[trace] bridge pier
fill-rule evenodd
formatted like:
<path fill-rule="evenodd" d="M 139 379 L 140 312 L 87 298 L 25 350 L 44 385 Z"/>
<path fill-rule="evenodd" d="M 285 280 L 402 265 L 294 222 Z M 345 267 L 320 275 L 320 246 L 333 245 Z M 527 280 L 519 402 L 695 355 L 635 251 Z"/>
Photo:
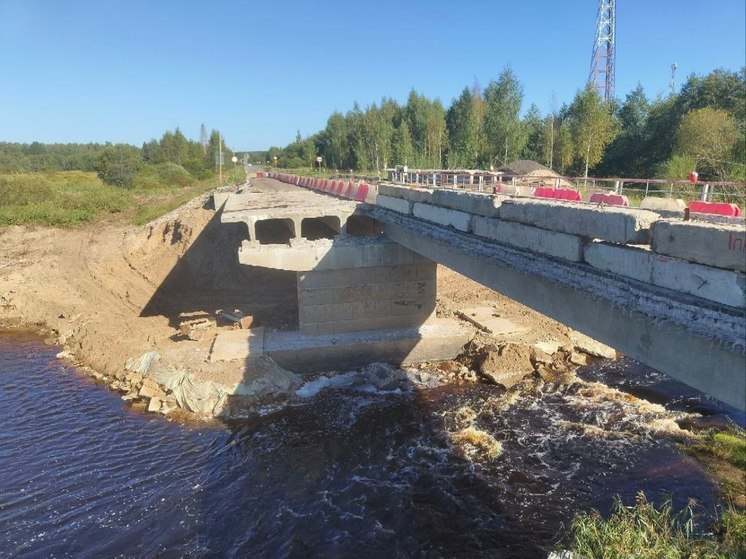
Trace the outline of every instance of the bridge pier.
<path fill-rule="evenodd" d="M 398 364 L 453 359 L 474 332 L 453 320 L 435 318 L 436 296 L 436 263 L 383 236 L 381 224 L 366 216 L 352 215 L 357 205 L 352 202 L 324 199 L 313 193 L 283 192 L 275 207 L 268 192 L 259 197 L 252 193 L 227 197 L 224 201 L 222 222 L 246 222 L 249 238 L 242 243 L 238 256 L 240 264 L 297 272 L 298 329 L 293 331 L 264 331 L 261 348 L 255 339 L 251 350 L 265 352 L 282 366 L 301 373 L 358 366 L 377 361 Z M 287 205 L 288 195 L 297 203 Z"/>

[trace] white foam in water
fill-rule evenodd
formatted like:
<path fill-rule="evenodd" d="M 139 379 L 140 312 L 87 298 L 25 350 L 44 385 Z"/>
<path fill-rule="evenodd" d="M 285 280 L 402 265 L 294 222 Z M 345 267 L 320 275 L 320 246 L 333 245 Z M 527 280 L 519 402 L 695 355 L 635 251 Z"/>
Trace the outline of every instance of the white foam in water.
<path fill-rule="evenodd" d="M 296 391 L 296 395 L 302 398 L 309 398 L 314 396 L 320 392 L 323 388 L 330 388 L 334 389 L 347 388 L 353 385 L 356 379 L 359 375 L 356 373 L 347 373 L 331 377 L 322 376 L 312 381 L 307 382 Z"/>

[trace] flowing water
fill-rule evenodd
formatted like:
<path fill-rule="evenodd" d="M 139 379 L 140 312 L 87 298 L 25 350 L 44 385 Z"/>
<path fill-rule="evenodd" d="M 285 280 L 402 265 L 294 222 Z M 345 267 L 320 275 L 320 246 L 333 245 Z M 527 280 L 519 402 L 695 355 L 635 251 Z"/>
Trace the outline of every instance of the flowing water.
<path fill-rule="evenodd" d="M 616 494 L 629 503 L 639 489 L 655 500 L 670 495 L 679 507 L 695 497 L 705 518 L 715 510 L 713 488 L 695 462 L 675 450 L 678 414 L 622 394 L 595 381 L 600 381 L 666 404 L 669 408 L 723 418 L 720 406 L 628 360 L 584 369 L 582 381 L 567 386 L 541 385 L 508 398 L 500 388 L 476 383 L 389 391 L 354 390 L 349 385 L 306 391 L 289 406 L 217 428 L 183 426 L 128 409 L 118 396 L 55 359 L 56 351 L 29 334 L 0 335 L 0 557 L 545 557 L 574 514 L 594 507 L 607 512 Z"/>

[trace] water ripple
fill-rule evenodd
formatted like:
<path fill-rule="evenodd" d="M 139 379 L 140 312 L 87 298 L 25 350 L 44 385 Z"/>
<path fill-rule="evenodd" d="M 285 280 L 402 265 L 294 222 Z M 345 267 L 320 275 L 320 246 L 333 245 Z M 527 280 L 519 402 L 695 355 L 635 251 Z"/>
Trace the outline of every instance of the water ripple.
<path fill-rule="evenodd" d="M 54 359 L 55 350 L 28 336 L 0 336 L 0 529 L 0 557 L 383 557 L 545 557 L 560 527 L 575 512 L 593 506 L 608 507 L 614 494 L 631 495 L 644 488 L 652 498 L 663 490 L 711 504 L 712 488 L 696 465 L 682 461 L 673 445 L 656 431 L 656 409 L 634 409 L 613 395 L 595 393 L 594 378 L 573 387 L 543 387 L 505 403 L 503 391 L 484 385 L 446 386 L 395 395 L 348 390 L 342 382 L 311 391 L 299 403 L 215 430 L 174 425 L 161 418 L 131 412 L 120 398 Z M 493 458 L 462 450 L 452 435 L 469 426 L 500 444 L 502 452 Z M 604 364 L 597 374 L 612 378 L 618 369 Z M 676 476 L 666 476 L 662 464 L 676 469 Z"/>

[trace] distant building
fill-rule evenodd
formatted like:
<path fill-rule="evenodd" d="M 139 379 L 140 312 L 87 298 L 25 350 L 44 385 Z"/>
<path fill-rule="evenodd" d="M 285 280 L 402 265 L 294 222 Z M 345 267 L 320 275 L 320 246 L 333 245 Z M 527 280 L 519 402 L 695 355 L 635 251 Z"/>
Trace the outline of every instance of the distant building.
<path fill-rule="evenodd" d="M 571 183 L 563 178 L 557 173 L 551 169 L 537 162 L 530 160 L 515 160 L 497 169 L 498 172 L 502 173 L 502 181 L 507 184 L 514 181 L 517 186 L 539 187 L 543 186 L 568 188 L 573 187 Z"/>

